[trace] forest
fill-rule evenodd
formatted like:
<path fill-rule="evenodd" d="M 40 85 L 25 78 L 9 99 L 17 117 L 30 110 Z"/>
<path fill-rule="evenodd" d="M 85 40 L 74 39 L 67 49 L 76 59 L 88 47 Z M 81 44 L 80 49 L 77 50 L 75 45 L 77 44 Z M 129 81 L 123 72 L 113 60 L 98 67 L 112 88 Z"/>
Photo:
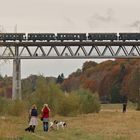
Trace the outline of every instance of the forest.
<path fill-rule="evenodd" d="M 137 59 L 117 59 L 113 60 L 108 60 L 101 63 L 97 63 L 93 61 L 87 61 L 83 64 L 82 68 L 77 69 L 76 71 L 72 73 L 66 78 L 63 73 L 62 73 L 56 77 L 47 77 L 43 75 L 32 75 L 22 80 L 22 96 L 23 102 L 27 102 L 27 107 L 32 103 L 36 103 L 41 109 L 42 103 L 48 102 L 53 110 L 53 114 L 68 115 L 73 115 L 81 113 L 99 112 L 100 108 L 100 103 L 106 104 L 109 103 L 122 103 L 123 101 L 122 99 L 125 95 L 129 101 L 137 105 L 137 110 L 140 110 L 140 61 Z M 12 91 L 12 77 L 3 76 L 5 77 L 0 76 L 0 94 L 3 101 L 3 97 L 9 100 L 11 99 Z"/>
<path fill-rule="evenodd" d="M 64 80 L 61 84 L 61 88 L 65 91 L 69 92 L 80 88 L 88 89 L 93 93 L 97 93 L 99 96 L 102 103 L 121 103 L 122 101 L 122 96 L 127 96 L 129 101 L 136 103 L 136 101 L 139 105 L 140 99 L 140 60 L 136 59 L 118 59 L 114 60 L 110 60 L 100 63 L 99 64 L 93 61 L 88 61 L 83 64 L 82 69 L 77 69 L 77 71 L 70 74 L 68 78 Z"/>

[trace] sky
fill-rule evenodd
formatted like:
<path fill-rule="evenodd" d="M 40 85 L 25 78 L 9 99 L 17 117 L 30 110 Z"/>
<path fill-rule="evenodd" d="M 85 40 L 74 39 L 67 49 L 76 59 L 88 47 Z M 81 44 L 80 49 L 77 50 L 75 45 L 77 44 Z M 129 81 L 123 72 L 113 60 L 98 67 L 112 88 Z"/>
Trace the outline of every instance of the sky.
<path fill-rule="evenodd" d="M 86 33 L 91 32 L 140 32 L 140 0 L 0 0 L 0 32 L 22 32 L 26 33 L 35 32 L 49 32 L 53 33 L 64 32 L 82 32 Z M 21 60 L 21 77 L 24 78 L 32 74 L 42 74 L 46 76 L 57 76 L 63 72 L 66 78 L 70 73 L 75 72 L 78 68 L 82 68 L 83 63 L 90 60 L 83 60 L 85 59 L 79 60 L 47 60 Z M 12 67 L 12 60 L 8 61 L 5 63 L 0 59 L 0 73 L 3 75 L 7 74 L 11 77 L 13 68 Z M 99 63 L 106 60 L 100 59 L 91 59 Z"/>

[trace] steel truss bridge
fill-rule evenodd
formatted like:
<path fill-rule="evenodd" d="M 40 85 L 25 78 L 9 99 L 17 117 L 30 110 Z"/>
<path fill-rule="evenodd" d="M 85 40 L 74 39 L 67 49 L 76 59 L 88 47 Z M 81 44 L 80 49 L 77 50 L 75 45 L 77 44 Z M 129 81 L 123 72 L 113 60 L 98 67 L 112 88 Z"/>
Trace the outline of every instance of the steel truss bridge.
<path fill-rule="evenodd" d="M 140 42 L 135 41 L 131 42 L 104 42 L 90 42 L 86 41 L 88 42 L 0 42 L 0 59 L 80 59 L 85 58 L 83 59 L 94 58 L 140 58 Z"/>
<path fill-rule="evenodd" d="M 87 41 L 79 42 L 75 41 L 71 42 L 67 41 L 63 42 L 58 41 L 50 42 L 32 42 L 26 41 L 24 42 L 0 42 L 0 59 L 13 59 L 13 81 L 12 98 L 13 100 L 17 99 L 21 99 L 21 64 L 20 60 L 23 59 L 80 59 L 109 58 L 124 58 L 128 59 L 131 58 L 140 59 L 140 42 L 138 41 L 127 41 L 123 42 L 123 41 L 106 42 L 102 41 L 94 42 Z"/>

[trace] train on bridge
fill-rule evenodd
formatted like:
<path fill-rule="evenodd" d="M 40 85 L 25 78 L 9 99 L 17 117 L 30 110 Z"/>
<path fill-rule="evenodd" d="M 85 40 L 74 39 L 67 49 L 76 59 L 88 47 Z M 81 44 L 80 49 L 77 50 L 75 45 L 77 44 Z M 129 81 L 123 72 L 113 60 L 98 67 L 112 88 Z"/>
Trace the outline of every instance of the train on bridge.
<path fill-rule="evenodd" d="M 49 42 L 54 41 L 62 41 L 60 42 L 69 41 L 81 41 L 79 42 L 86 41 L 119 41 L 139 41 L 140 39 L 140 33 L 107 33 L 55 33 L 27 33 L 29 34 L 21 33 L 0 33 L 0 41 L 6 42 L 7 41 L 20 41 L 18 42 L 29 41 L 35 42 L 38 41 L 45 41 Z"/>

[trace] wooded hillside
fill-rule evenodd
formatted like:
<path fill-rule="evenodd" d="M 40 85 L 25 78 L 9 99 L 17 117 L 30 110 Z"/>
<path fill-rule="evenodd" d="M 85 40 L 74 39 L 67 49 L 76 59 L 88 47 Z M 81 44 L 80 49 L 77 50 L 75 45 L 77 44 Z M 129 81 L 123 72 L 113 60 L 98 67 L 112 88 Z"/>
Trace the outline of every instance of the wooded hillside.
<path fill-rule="evenodd" d="M 88 61 L 84 63 L 81 69 L 77 69 L 77 71 L 71 74 L 65 79 L 63 74 L 59 75 L 58 78 L 53 77 L 46 77 L 46 81 L 55 83 L 60 84 L 61 89 L 65 92 L 69 93 L 72 91 L 77 90 L 82 88 L 84 89 L 88 89 L 93 93 L 97 92 L 95 93 L 99 94 L 100 100 L 104 103 L 109 103 L 107 102 L 116 103 L 121 102 L 123 94 L 124 95 L 126 95 L 130 101 L 136 102 L 140 102 L 140 60 L 138 59 L 118 59 L 114 60 L 108 60 L 101 63 L 97 63 L 93 61 Z M 0 76 L 0 95 L 3 96 L 7 97 L 11 97 L 12 91 L 12 77 L 8 77 L 6 76 L 4 77 Z M 25 96 L 27 91 L 27 93 L 35 91 L 36 86 L 36 81 L 39 77 L 37 76 L 32 75 L 27 78 L 22 80 L 22 93 L 23 91 Z"/>
<path fill-rule="evenodd" d="M 84 88 L 88 89 L 94 93 L 97 92 L 99 95 L 102 102 L 109 102 L 113 103 L 120 102 L 123 95 L 124 95 L 128 96 L 129 100 L 134 101 L 140 100 L 139 87 L 140 89 L 140 60 L 138 59 L 118 59 L 114 60 L 110 60 L 100 63 L 99 64 L 93 61 L 89 61 L 84 63 L 82 69 L 78 69 L 77 71 L 70 74 L 68 78 L 64 80 L 64 81 L 61 85 L 61 86 L 63 90 L 69 92 L 73 90 L 75 90 L 79 88 Z"/>

